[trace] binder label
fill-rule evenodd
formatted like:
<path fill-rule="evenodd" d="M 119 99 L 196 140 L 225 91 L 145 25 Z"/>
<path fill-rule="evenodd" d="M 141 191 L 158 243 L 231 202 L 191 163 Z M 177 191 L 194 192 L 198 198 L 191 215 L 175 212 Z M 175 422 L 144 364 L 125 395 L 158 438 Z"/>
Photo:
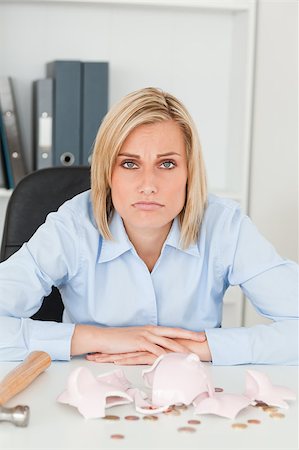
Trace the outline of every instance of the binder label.
<path fill-rule="evenodd" d="M 47 114 L 43 114 L 39 119 L 39 125 L 38 129 L 39 131 L 38 142 L 38 146 L 41 147 L 51 147 L 52 143 L 52 117 L 48 116 Z"/>

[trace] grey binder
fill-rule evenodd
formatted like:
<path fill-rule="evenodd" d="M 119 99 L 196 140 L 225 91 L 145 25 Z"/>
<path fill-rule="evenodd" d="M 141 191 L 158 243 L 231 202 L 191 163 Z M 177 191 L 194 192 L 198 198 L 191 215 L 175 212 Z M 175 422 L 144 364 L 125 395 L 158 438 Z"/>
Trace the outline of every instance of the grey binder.
<path fill-rule="evenodd" d="M 86 165 L 90 165 L 91 154 L 94 141 L 100 124 L 107 112 L 108 108 L 108 62 L 84 62 L 82 65 L 82 99 L 83 103 L 82 108 L 82 145 L 81 164 Z"/>
<path fill-rule="evenodd" d="M 34 85 L 34 140 L 35 162 L 35 169 L 42 169 L 53 165 L 52 144 L 52 132 L 53 110 L 53 80 L 49 78 L 35 81 L 33 87 Z"/>
<path fill-rule="evenodd" d="M 53 140 L 52 144 L 53 158 L 53 165 L 58 166 L 71 166 L 80 164 L 80 131 L 81 119 L 81 65 L 80 61 L 56 61 L 47 64 L 47 76 L 53 79 L 54 83 L 53 126 Z"/>

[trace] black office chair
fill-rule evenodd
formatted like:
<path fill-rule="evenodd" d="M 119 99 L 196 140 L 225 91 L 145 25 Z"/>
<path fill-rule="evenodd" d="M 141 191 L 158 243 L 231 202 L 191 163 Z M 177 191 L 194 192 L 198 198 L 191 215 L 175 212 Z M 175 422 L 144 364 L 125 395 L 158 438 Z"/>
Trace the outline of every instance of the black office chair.
<path fill-rule="evenodd" d="M 66 201 L 78 194 L 86 190 L 90 189 L 90 167 L 52 167 L 32 172 L 20 181 L 14 190 L 10 198 L 7 209 L 0 255 L 0 261 L 2 262 L 18 250 L 24 242 L 27 242 L 37 229 L 45 220 L 48 213 L 55 211 Z M 60 294 L 57 288 L 53 288 L 51 294 L 45 298 L 41 307 L 32 317 L 33 319 L 58 321 L 62 321 L 63 306 Z"/>

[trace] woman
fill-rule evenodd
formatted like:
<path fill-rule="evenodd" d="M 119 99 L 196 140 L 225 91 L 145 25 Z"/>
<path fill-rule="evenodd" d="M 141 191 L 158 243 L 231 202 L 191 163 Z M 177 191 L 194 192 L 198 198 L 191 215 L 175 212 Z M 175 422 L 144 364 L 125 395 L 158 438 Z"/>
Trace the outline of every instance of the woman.
<path fill-rule="evenodd" d="M 261 235 L 235 202 L 207 195 L 203 159 L 195 125 L 185 107 L 174 97 L 153 87 L 132 92 L 112 108 L 103 121 L 95 141 L 91 170 L 92 178 L 91 189 L 66 202 L 56 213 L 49 214 L 46 221 L 20 250 L 0 265 L 0 358 L 14 360 L 25 358 L 28 352 L 36 349 L 48 351 L 53 359 L 69 359 L 72 355 L 87 354 L 87 359 L 99 362 L 113 362 L 117 364 L 150 364 L 162 353 L 170 351 L 195 351 L 202 360 L 225 365 L 246 363 L 297 364 L 297 298 L 296 291 L 297 267 L 295 263 L 282 259 Z M 269 325 L 259 325 L 249 328 L 221 329 L 223 295 L 229 285 L 239 285 L 258 311 L 275 322 Z M 59 287 L 65 307 L 62 323 L 32 321 L 30 317 L 38 310 L 44 296 L 49 294 L 53 285 Z"/>

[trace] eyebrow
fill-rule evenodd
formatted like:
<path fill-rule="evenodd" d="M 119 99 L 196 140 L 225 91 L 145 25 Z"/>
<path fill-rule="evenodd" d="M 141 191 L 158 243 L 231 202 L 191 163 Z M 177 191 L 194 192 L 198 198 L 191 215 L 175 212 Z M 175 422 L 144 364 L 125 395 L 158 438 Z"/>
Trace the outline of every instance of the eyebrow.
<path fill-rule="evenodd" d="M 174 152 L 169 152 L 167 153 L 161 154 L 157 154 L 157 158 L 159 158 L 163 157 L 176 155 L 180 157 L 183 156 L 178 153 Z M 118 156 L 124 156 L 133 158 L 140 159 L 140 155 L 133 154 L 127 153 L 119 153 Z"/>

